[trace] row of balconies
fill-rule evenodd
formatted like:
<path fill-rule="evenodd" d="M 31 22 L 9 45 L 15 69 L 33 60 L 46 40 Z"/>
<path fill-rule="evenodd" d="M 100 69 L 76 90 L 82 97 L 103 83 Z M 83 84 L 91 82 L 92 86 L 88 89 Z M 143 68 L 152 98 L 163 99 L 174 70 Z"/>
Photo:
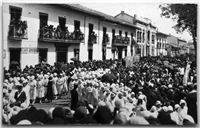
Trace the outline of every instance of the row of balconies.
<path fill-rule="evenodd" d="M 84 33 L 82 33 L 79 29 L 72 31 L 74 32 L 69 32 L 66 28 L 63 32 L 59 26 L 58 25 L 56 29 L 53 25 L 47 25 L 40 29 L 39 30 L 39 36 L 38 40 L 42 41 L 51 42 L 65 42 L 80 43 L 83 39 L 84 41 Z M 28 38 L 27 27 L 28 29 L 27 22 L 25 21 L 20 21 L 20 24 L 10 24 L 9 27 L 9 33 L 8 38 L 11 39 L 17 40 L 28 39 L 27 36 Z M 121 46 L 125 46 L 129 45 L 130 39 L 129 37 L 125 37 L 118 35 L 116 36 L 114 36 L 112 40 L 112 45 Z M 97 42 L 97 34 L 96 34 L 93 32 L 89 35 L 88 39 L 88 43 L 91 44 L 96 44 Z M 102 44 L 105 45 L 109 44 L 110 38 L 107 33 L 103 37 L 103 39 Z M 131 45 L 134 45 L 136 42 L 133 38 L 131 41 Z"/>

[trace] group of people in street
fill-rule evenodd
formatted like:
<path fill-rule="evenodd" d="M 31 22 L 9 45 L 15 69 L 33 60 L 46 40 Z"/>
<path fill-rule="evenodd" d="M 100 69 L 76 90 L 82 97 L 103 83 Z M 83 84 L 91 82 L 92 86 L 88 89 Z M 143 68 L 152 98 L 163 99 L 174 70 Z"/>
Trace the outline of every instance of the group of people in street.
<path fill-rule="evenodd" d="M 126 66 L 125 61 L 111 60 L 79 62 L 79 61 L 62 66 L 56 63 L 53 67 L 45 62 L 42 62 L 34 67 L 32 66 L 26 66 L 23 70 L 19 68 L 6 70 L 4 71 L 3 94 L 3 124 L 20 124 L 18 125 L 27 124 L 112 124 L 135 125 L 193 125 L 197 124 L 197 68 L 191 57 L 188 55 L 180 55 L 182 56 L 170 57 L 142 57 L 139 62 L 135 62 L 132 66 Z M 42 103 L 48 103 L 58 99 L 63 98 L 64 94 L 70 101 L 70 106 L 51 108 L 47 113 L 45 110 L 34 107 L 35 102 Z"/>

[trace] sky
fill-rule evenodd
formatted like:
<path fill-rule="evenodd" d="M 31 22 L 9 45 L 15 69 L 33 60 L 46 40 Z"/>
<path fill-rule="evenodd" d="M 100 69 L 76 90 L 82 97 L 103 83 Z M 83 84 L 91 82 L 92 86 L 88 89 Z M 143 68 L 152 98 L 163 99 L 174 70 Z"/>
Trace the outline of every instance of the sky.
<path fill-rule="evenodd" d="M 158 29 L 158 31 L 168 34 L 175 35 L 173 36 L 179 37 L 186 40 L 187 41 L 191 40 L 192 38 L 189 34 L 188 32 L 184 32 L 181 34 L 177 34 L 177 33 L 172 27 L 177 23 L 172 20 L 173 19 L 168 19 L 160 16 L 161 12 L 161 11 L 158 6 L 159 6 L 159 3 L 79 3 L 82 5 L 95 10 L 105 13 L 112 16 L 116 16 L 118 14 L 122 11 L 123 11 L 128 14 L 134 16 L 134 14 L 137 14 L 139 16 L 148 18 L 152 20 L 152 22 L 154 22 Z"/>

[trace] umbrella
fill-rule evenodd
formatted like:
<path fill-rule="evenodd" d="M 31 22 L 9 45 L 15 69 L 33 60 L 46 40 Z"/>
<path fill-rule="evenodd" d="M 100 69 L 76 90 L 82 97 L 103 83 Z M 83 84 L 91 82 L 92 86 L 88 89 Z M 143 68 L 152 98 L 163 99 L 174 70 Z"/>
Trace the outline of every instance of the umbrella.
<path fill-rule="evenodd" d="M 168 64 L 170 62 L 168 61 L 164 61 L 162 62 Z"/>
<path fill-rule="evenodd" d="M 79 62 L 79 60 L 75 57 L 70 59 L 70 60 L 74 61 L 75 62 Z"/>
<path fill-rule="evenodd" d="M 69 70 L 73 67 L 71 65 L 61 64 L 60 69 L 64 71 L 67 70 Z"/>
<path fill-rule="evenodd" d="M 157 63 L 161 64 L 162 62 L 159 60 L 157 60 Z"/>
<path fill-rule="evenodd" d="M 15 61 L 13 61 L 12 60 L 11 65 L 19 65 L 19 62 Z"/>
<path fill-rule="evenodd" d="M 104 82 L 111 82 L 117 78 L 115 75 L 108 73 L 106 74 L 104 74 L 101 79 L 103 83 Z"/>

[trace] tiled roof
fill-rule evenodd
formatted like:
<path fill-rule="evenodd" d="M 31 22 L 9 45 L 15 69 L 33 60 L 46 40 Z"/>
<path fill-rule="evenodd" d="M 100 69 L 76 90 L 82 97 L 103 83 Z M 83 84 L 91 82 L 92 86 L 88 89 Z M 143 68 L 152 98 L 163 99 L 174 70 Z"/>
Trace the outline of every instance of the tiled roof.
<path fill-rule="evenodd" d="M 70 9 L 80 12 L 88 14 L 94 16 L 101 18 L 103 20 L 112 22 L 117 23 L 121 25 L 128 26 L 128 27 L 139 28 L 133 24 L 121 19 L 117 18 L 114 17 L 98 11 L 88 8 L 79 4 L 57 4 L 60 6 Z"/>
<path fill-rule="evenodd" d="M 158 31 L 157 34 L 161 34 L 166 36 L 170 36 L 169 35 L 162 32 Z"/>

